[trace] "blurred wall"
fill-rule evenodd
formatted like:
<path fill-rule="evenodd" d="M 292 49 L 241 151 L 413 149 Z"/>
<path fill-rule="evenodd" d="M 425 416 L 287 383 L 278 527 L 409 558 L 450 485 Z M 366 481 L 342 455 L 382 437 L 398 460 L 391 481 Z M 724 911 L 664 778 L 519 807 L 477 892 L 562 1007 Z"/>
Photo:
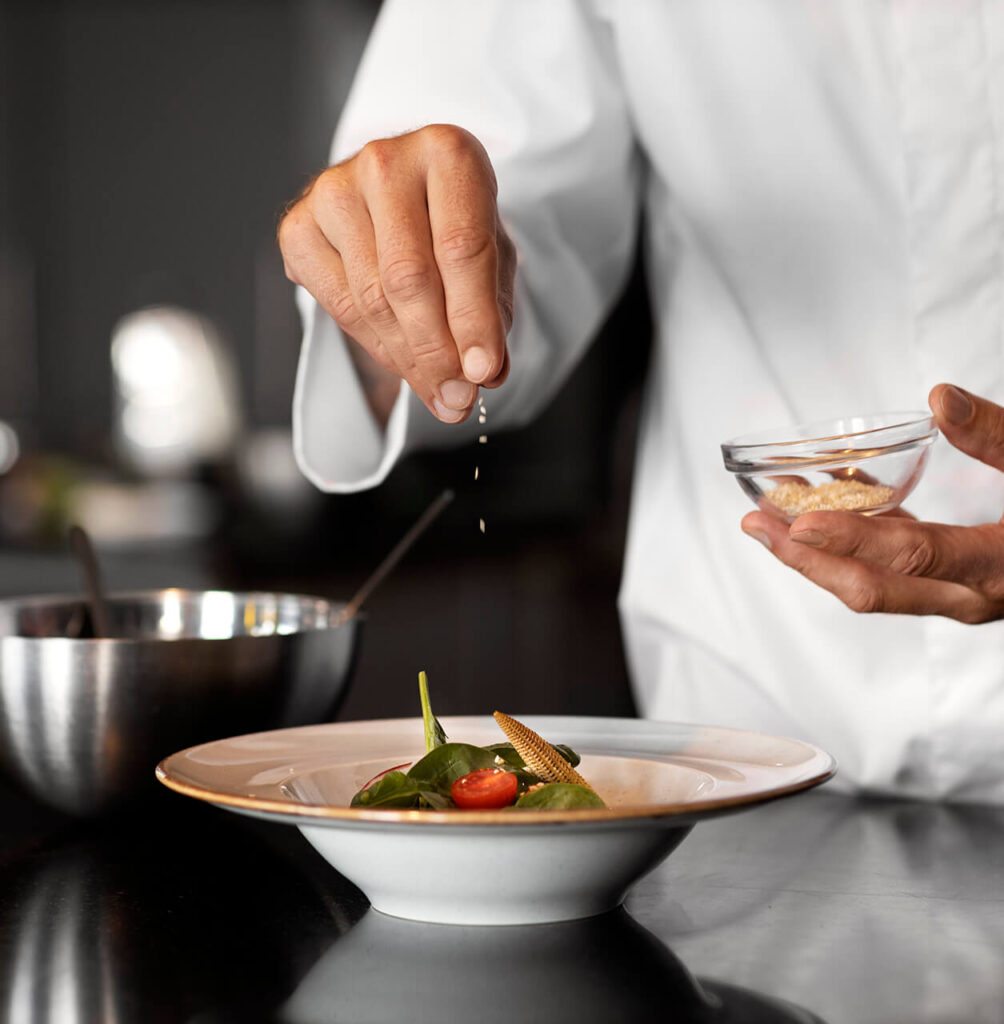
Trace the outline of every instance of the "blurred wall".
<path fill-rule="evenodd" d="M 249 437 L 273 425 L 288 430 L 300 326 L 273 237 L 278 210 L 325 164 L 330 138 L 379 3 L 365 0 L 0 0 L 0 420 L 14 421 L 31 451 L 71 458 L 93 476 L 122 474 L 111 447 L 110 335 L 122 314 L 149 303 L 177 302 L 211 316 L 236 354 Z M 510 711 L 628 713 L 632 709 L 615 613 L 639 388 L 651 326 L 639 272 L 590 353 L 541 420 L 476 452 L 482 478 L 474 484 L 470 449 L 412 456 L 376 491 L 350 496 L 254 495 L 235 466 L 219 466 L 203 481 L 223 510 L 213 534 L 189 548 L 105 551 L 109 587 L 194 585 L 283 589 L 347 597 L 444 486 L 458 491 L 452 506 L 371 600 L 359 678 L 343 713 L 349 717 L 413 714 L 416 670 L 429 669 L 442 714 L 485 711 L 484 691 L 506 694 Z M 6 594 L 72 589 L 78 580 L 53 529 L 48 554 L 12 552 L 0 531 L 0 589 Z"/>
<path fill-rule="evenodd" d="M 28 323 L 3 324 L 3 348 L 22 376 L 36 365 L 41 401 L 18 403 L 22 388 L 0 391 L 0 414 L 30 419 L 41 444 L 91 457 L 103 453 L 112 405 L 107 350 L 112 328 L 122 313 L 151 302 L 174 301 L 206 313 L 220 325 L 239 356 L 244 401 L 253 423 L 286 422 L 298 343 L 298 324 L 273 240 L 277 211 L 325 161 L 330 134 L 377 7 L 373 0 L 295 0 L 213 0 L 8 2 L 1 6 L 3 96 L 0 112 L 0 248 L 6 268 L 7 304 L 33 311 Z"/>

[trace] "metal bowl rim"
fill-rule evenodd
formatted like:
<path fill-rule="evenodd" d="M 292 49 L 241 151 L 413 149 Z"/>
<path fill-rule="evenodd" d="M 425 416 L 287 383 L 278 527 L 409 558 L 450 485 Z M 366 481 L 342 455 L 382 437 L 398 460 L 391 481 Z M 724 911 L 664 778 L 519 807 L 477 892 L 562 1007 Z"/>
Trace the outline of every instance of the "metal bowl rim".
<path fill-rule="evenodd" d="M 0 632 L 0 643 L 13 640 L 30 644 L 56 641 L 63 643 L 93 645 L 153 646 L 166 643 L 176 644 L 188 642 L 207 643 L 232 643 L 236 641 L 259 641 L 291 638 L 330 631 L 366 619 L 365 611 L 357 611 L 350 619 L 281 633 L 277 632 L 259 635 L 243 634 L 222 637 L 182 636 L 159 636 L 86 638 L 53 636 L 36 637 L 13 633 Z M 238 599 L 252 599 L 256 597 L 265 597 L 294 600 L 298 605 L 327 604 L 335 614 L 349 603 L 320 596 L 283 591 L 257 590 L 228 590 L 224 588 L 168 588 L 155 589 L 135 589 L 109 592 L 106 596 L 111 602 L 132 600 L 139 602 L 144 599 L 154 603 L 154 599 L 170 593 L 179 595 L 183 598 L 200 597 L 209 594 L 226 594 Z M 0 611 L 12 608 L 29 608 L 59 604 L 78 604 L 86 601 L 85 596 L 78 592 L 30 595 L 19 597 L 0 598 Z"/>

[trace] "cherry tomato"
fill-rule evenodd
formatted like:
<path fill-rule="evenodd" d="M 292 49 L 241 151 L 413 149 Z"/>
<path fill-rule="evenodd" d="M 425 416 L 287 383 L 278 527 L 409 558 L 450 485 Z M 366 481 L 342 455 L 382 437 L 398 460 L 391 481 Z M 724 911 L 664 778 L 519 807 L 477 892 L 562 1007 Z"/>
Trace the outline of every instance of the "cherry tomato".
<path fill-rule="evenodd" d="M 515 801 L 518 791 L 518 781 L 515 774 L 499 769 L 487 768 L 470 772 L 457 779 L 451 786 L 451 796 L 458 809 L 495 809 L 510 805 Z"/>

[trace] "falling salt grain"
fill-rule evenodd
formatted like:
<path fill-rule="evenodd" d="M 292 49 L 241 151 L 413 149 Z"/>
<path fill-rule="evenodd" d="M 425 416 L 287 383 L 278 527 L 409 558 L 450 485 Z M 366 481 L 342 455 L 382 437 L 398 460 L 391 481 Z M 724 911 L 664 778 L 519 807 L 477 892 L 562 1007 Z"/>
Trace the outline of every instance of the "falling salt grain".
<path fill-rule="evenodd" d="M 479 415 L 479 423 L 483 425 L 486 421 L 486 410 L 483 395 L 479 393 L 478 397 Z M 479 518 L 479 530 L 484 535 L 486 531 L 486 527 L 484 518 Z M 478 438 L 478 444 L 487 444 L 487 434 L 481 434 Z M 474 479 L 478 481 L 479 475 L 479 467 L 475 466 Z"/>

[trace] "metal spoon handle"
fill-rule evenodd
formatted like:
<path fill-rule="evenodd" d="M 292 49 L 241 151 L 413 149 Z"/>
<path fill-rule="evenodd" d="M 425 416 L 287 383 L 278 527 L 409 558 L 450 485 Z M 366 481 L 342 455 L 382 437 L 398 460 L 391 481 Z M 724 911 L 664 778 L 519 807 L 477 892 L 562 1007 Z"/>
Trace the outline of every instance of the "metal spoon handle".
<path fill-rule="evenodd" d="M 77 558 L 83 572 L 94 633 L 97 638 L 111 636 L 110 620 L 102 586 L 99 565 L 89 536 L 83 528 L 74 524 L 69 528 L 69 539 L 71 548 Z"/>
<path fill-rule="evenodd" d="M 451 489 L 447 489 L 433 502 L 382 561 L 359 589 L 343 610 L 340 616 L 341 621 L 346 621 L 354 616 L 376 588 L 380 584 L 419 537 L 453 499 L 455 494 Z"/>

